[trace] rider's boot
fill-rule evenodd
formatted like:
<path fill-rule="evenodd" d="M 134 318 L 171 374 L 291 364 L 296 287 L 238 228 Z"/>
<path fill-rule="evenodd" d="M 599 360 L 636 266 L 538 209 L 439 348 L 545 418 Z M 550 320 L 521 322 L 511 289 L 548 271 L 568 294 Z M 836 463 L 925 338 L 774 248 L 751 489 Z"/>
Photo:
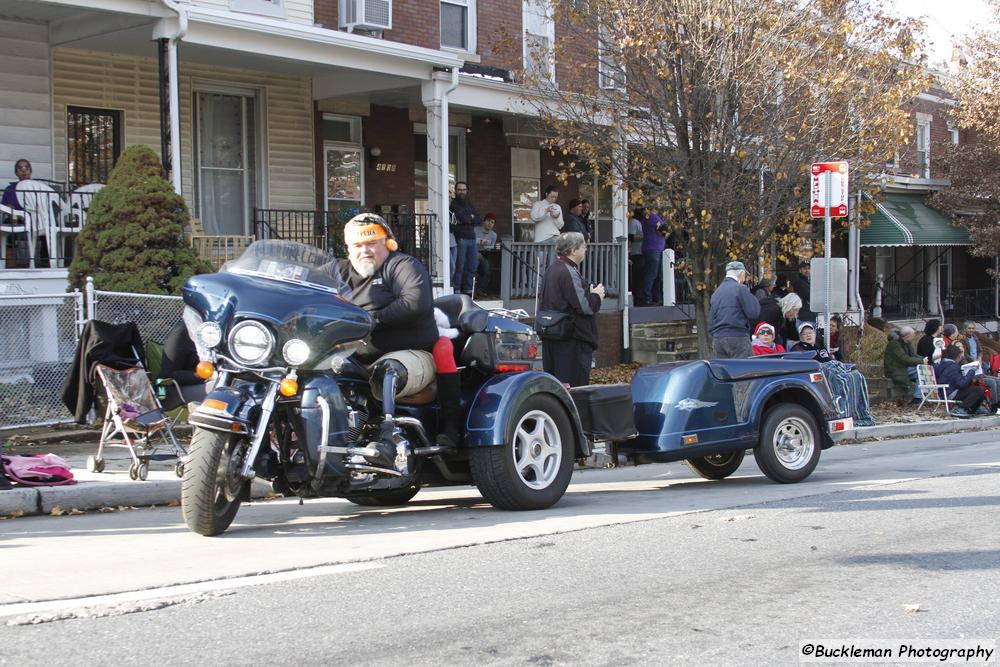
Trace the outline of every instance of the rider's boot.
<path fill-rule="evenodd" d="M 460 402 L 461 394 L 460 375 L 456 372 L 451 373 L 438 373 L 436 377 L 438 404 L 439 402 L 439 426 L 436 441 L 437 445 L 450 448 L 457 447 L 461 440 L 463 415 Z"/>

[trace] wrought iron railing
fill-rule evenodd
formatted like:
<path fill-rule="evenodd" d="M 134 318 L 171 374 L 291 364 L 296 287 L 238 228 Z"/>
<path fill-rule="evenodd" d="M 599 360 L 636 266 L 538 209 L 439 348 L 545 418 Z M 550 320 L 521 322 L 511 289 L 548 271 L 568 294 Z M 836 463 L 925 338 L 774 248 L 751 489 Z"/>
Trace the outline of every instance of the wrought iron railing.
<path fill-rule="evenodd" d="M 945 311 L 953 318 L 983 319 L 995 317 L 996 309 L 996 291 L 992 288 L 951 290 L 948 294 L 943 305 Z"/>
<path fill-rule="evenodd" d="M 925 310 L 927 290 L 927 283 L 920 281 L 882 281 L 881 285 L 877 282 L 862 282 L 860 288 L 865 302 L 874 305 L 880 303 L 883 313 L 915 318 L 919 317 Z M 880 288 L 882 293 L 879 299 Z"/>
<path fill-rule="evenodd" d="M 72 259 L 75 246 L 75 237 L 86 223 L 87 216 L 93 196 L 103 186 L 99 184 L 78 185 L 38 179 L 32 179 L 13 184 L 4 191 L 3 203 L 0 207 L 0 269 L 58 268 L 67 266 Z"/>
<path fill-rule="evenodd" d="M 344 216 L 338 212 L 316 210 L 254 209 L 254 239 L 277 238 L 296 241 L 323 248 L 343 256 L 346 250 L 343 237 Z M 381 213 L 393 230 L 401 250 L 415 257 L 429 266 L 430 250 L 430 234 L 436 216 L 432 214 L 400 213 Z"/>
<path fill-rule="evenodd" d="M 535 297 L 540 277 L 556 257 L 553 243 L 514 242 L 504 240 L 502 244 L 502 270 L 501 297 L 506 302 L 513 299 L 530 299 Z M 624 247 L 622 242 L 588 243 L 586 259 L 580 267 L 586 282 L 604 284 L 607 297 L 617 298 L 620 294 L 623 276 Z"/>

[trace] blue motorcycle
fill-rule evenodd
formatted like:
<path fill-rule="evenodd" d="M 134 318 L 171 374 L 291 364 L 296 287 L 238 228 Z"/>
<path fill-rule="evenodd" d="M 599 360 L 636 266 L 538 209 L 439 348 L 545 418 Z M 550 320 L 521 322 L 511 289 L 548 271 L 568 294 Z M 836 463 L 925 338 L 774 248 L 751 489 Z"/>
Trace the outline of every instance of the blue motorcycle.
<path fill-rule="evenodd" d="M 230 526 L 255 477 L 268 480 L 278 494 L 303 497 L 342 497 L 365 507 L 406 504 L 424 486 L 475 484 L 487 501 L 499 508 L 513 510 L 543 509 L 558 502 L 570 482 L 574 460 L 590 456 L 590 446 L 571 396 L 557 379 L 535 369 L 540 342 L 532 329 L 504 310 L 485 311 L 463 295 L 444 296 L 434 302 L 460 334 L 453 342 L 462 380 L 463 440 L 457 448 L 435 445 L 440 416 L 433 384 L 434 374 L 419 353 L 390 355 L 370 366 L 359 363 L 357 355 L 374 326 L 370 315 L 345 299 L 349 289 L 333 269 L 336 258 L 323 250 L 291 241 L 258 241 L 218 273 L 192 277 L 184 287 L 185 321 L 202 360 L 197 373 L 216 382 L 190 419 L 195 430 L 184 469 L 181 503 L 188 528 L 202 535 L 219 535 Z M 392 458 L 385 462 L 387 440 Z"/>

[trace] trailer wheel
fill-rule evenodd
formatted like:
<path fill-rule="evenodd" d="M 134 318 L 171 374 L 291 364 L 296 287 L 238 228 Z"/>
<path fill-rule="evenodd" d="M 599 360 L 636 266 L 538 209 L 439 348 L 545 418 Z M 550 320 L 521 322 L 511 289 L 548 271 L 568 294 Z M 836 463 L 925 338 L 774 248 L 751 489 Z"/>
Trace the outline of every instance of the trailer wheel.
<path fill-rule="evenodd" d="M 771 408 L 765 415 L 759 443 L 754 450 L 755 459 L 761 471 L 771 480 L 781 483 L 795 483 L 806 479 L 817 466 L 820 455 L 821 435 L 814 416 L 809 410 L 797 404 L 785 403 Z"/>
<path fill-rule="evenodd" d="M 721 480 L 733 474 L 742 464 L 746 451 L 741 449 L 737 451 L 697 458 L 687 459 L 686 463 L 694 473 L 705 479 L 714 480 Z"/>

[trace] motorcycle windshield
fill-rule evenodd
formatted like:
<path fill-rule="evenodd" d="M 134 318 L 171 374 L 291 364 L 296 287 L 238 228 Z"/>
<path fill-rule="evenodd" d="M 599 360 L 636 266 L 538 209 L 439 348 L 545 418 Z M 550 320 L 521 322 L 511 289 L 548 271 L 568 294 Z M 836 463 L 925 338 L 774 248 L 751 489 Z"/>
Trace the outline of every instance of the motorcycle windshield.
<path fill-rule="evenodd" d="M 335 269 L 337 257 L 326 250 L 296 242 L 284 240 L 260 240 L 251 244 L 238 259 L 232 260 L 223 265 L 221 272 L 252 276 L 314 288 L 342 296 L 346 296 L 351 290 Z"/>

